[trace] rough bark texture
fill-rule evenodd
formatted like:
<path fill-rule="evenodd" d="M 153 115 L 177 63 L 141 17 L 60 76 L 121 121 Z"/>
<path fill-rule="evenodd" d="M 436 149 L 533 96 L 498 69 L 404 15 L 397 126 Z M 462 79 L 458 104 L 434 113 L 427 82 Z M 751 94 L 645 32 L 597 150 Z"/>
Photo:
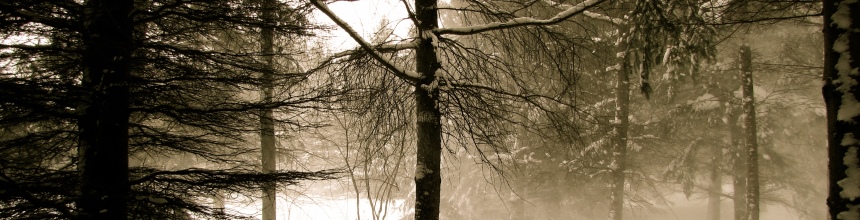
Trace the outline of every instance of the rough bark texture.
<path fill-rule="evenodd" d="M 758 162 L 758 152 L 755 105 L 754 86 L 753 80 L 751 51 L 748 45 L 743 45 L 740 50 L 741 71 L 742 73 L 743 109 L 744 145 L 746 150 L 747 174 L 747 217 L 748 220 L 759 220 L 759 185 Z"/>
<path fill-rule="evenodd" d="M 630 84 L 629 79 L 630 66 L 628 58 L 625 56 L 621 70 L 617 72 L 616 97 L 616 108 L 614 126 L 614 136 L 613 140 L 614 146 L 613 155 L 612 180 L 610 188 L 611 192 L 610 199 L 610 203 L 609 220 L 621 220 L 623 216 L 625 176 L 626 164 L 627 138 L 629 123 L 629 98 L 630 100 L 629 88 Z"/>
<path fill-rule="evenodd" d="M 128 181 L 128 145 L 129 89 L 127 83 L 130 73 L 130 58 L 132 49 L 132 24 L 129 16 L 133 7 L 133 0 L 91 0 L 86 2 L 83 20 L 84 29 L 83 38 L 85 47 L 82 86 L 86 93 L 85 102 L 80 107 L 80 116 L 78 120 L 79 138 L 79 159 L 78 168 L 81 172 L 80 187 L 81 197 L 76 204 L 79 211 L 79 219 L 127 219 L 127 205 L 129 188 Z"/>
<path fill-rule="evenodd" d="M 849 175 L 859 175 L 856 171 L 858 165 L 857 150 L 860 145 L 856 140 L 860 131 L 860 127 L 857 123 L 860 119 L 856 113 L 857 107 L 857 99 L 860 95 L 857 83 L 860 78 L 857 71 L 860 66 L 860 32 L 860 5 L 857 1 L 835 0 L 823 0 L 825 65 L 823 77 L 824 83 L 822 90 L 826 106 L 827 116 L 829 171 L 829 190 L 827 202 L 831 219 L 856 219 L 860 212 L 860 200 L 853 198 L 852 193 L 846 193 L 845 188 L 851 188 L 856 192 L 857 188 L 856 177 L 849 179 Z"/>
<path fill-rule="evenodd" d="M 260 120 L 261 160 L 263 173 L 268 173 L 276 170 L 276 144 L 273 117 L 273 112 L 270 108 L 261 111 Z M 274 66 L 273 59 L 273 51 L 274 31 L 272 27 L 265 27 L 261 29 L 261 51 L 264 55 L 264 65 L 262 76 L 261 98 L 263 102 L 271 102 L 273 97 L 273 70 Z M 263 220 L 276 220 L 276 183 L 268 183 L 263 187 L 262 214 Z M 264 22 L 268 24 L 274 22 L 274 9 L 272 8 L 275 4 L 275 0 L 262 0 L 260 5 L 262 9 L 261 16 Z"/>
<path fill-rule="evenodd" d="M 734 219 L 737 220 L 747 220 L 746 207 L 746 161 L 744 151 L 742 132 L 742 128 L 739 124 L 738 109 L 737 105 L 732 105 L 728 115 L 732 154 L 732 172 Z"/>
<path fill-rule="evenodd" d="M 435 80 L 435 72 L 440 67 L 432 41 L 434 37 L 430 36 L 430 30 L 438 27 L 438 14 L 436 0 L 415 0 L 416 18 L 418 20 L 417 29 L 420 36 L 420 42 L 416 50 L 416 70 L 423 78 L 416 87 L 414 93 L 416 105 L 417 154 L 415 184 L 416 189 L 415 214 L 415 220 L 434 220 L 439 218 L 439 212 L 441 177 L 440 172 L 441 150 L 441 114 L 437 104 L 439 96 L 438 88 L 429 86 Z"/>

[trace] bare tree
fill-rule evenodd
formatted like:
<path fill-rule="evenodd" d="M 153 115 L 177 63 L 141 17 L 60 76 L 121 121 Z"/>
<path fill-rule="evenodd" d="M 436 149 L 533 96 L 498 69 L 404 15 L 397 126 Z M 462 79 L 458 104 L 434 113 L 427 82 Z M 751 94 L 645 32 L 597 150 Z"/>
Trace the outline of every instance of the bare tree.
<path fill-rule="evenodd" d="M 443 146 L 443 129 L 449 121 L 459 124 L 468 124 L 481 117 L 490 121 L 505 121 L 498 112 L 491 111 L 494 106 L 476 105 L 484 100 L 474 98 L 485 96 L 497 98 L 508 97 L 534 103 L 552 101 L 550 96 L 532 96 L 502 87 L 490 80 L 497 70 L 501 72 L 513 66 L 490 63 L 499 60 L 492 52 L 492 47 L 465 48 L 458 41 L 480 40 L 484 36 L 492 36 L 491 32 L 504 32 L 515 29 L 524 33 L 536 33 L 527 31 L 535 26 L 540 31 L 545 31 L 542 27 L 560 23 L 602 2 L 598 0 L 584 1 L 547 19 L 538 19 L 530 17 L 517 17 L 513 12 L 493 11 L 507 8 L 476 2 L 466 2 L 478 8 L 485 8 L 475 14 L 489 15 L 483 18 L 487 23 L 453 27 L 440 28 L 438 24 L 440 10 L 435 0 L 417 0 L 412 4 L 404 3 L 409 9 L 410 19 L 415 27 L 416 38 L 403 43 L 384 45 L 372 45 L 366 41 L 327 7 L 326 3 L 315 0 L 311 2 L 349 34 L 360 46 L 363 53 L 371 57 L 391 74 L 413 86 L 416 128 L 417 159 L 415 169 L 415 219 L 439 219 L 439 212 L 441 172 L 440 167 Z M 388 55 L 381 54 L 385 49 L 414 50 L 414 71 L 391 61 Z M 479 145 L 490 143 L 493 138 L 486 138 L 498 133 L 482 133 L 492 129 L 465 129 L 474 124 L 470 124 L 462 127 L 468 141 L 464 142 Z M 446 67 L 446 64 L 458 65 L 462 68 Z M 483 160 L 487 160 L 481 148 L 477 148 L 482 155 Z M 458 114 L 446 113 L 451 110 L 459 110 Z M 454 120 L 462 115 L 466 121 Z M 463 8 L 462 12 L 472 13 L 470 9 Z M 443 121 L 443 114 L 451 118 Z M 526 88 L 521 86 L 514 86 L 515 89 Z M 477 60 L 484 57 L 489 59 L 482 61 Z M 449 134 L 459 134 L 450 130 Z M 451 8 L 455 12 L 461 9 Z M 473 67 L 491 67 L 480 69 Z M 439 91 L 450 89 L 444 93 Z"/>

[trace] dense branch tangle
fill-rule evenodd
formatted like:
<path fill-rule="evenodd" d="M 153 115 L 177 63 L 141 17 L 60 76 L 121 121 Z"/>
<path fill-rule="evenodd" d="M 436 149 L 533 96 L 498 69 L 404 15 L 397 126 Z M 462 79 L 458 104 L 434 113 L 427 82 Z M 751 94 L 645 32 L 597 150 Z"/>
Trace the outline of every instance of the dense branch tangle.
<path fill-rule="evenodd" d="M 511 153 L 508 138 L 516 129 L 527 124 L 521 118 L 549 125 L 543 128 L 568 127 L 564 129 L 547 129 L 540 132 L 560 133 L 567 137 L 576 136 L 576 91 L 573 86 L 576 80 L 578 44 L 584 42 L 579 38 L 571 38 L 568 34 L 582 33 L 578 28 L 558 25 L 604 2 L 600 0 L 589 0 L 552 15 L 547 19 L 535 19 L 527 16 L 544 16 L 540 9 L 534 10 L 525 5 L 521 7 L 506 5 L 490 5 L 477 1 L 454 2 L 459 6 L 441 9 L 434 0 L 416 0 L 413 6 L 405 2 L 415 26 L 414 39 L 382 45 L 372 45 L 343 21 L 321 1 L 313 0 L 313 4 L 350 35 L 359 44 L 359 49 L 336 54 L 327 64 L 334 68 L 361 65 L 355 62 L 368 60 L 356 56 L 366 56 L 385 71 L 389 75 L 400 79 L 402 83 L 411 87 L 406 91 L 399 84 L 399 91 L 414 93 L 414 100 L 403 99 L 395 103 L 417 106 L 414 113 L 417 139 L 417 162 L 415 168 L 416 197 L 415 204 L 415 219 L 439 219 L 440 152 L 444 149 L 454 153 L 459 148 L 466 148 L 498 173 L 507 170 L 506 154 Z M 368 78 L 367 74 L 380 74 L 375 71 L 359 71 L 340 73 L 358 80 Z M 439 13 L 448 13 L 450 21 L 441 29 L 437 23 Z M 531 128 L 537 133 L 539 125 Z"/>
<path fill-rule="evenodd" d="M 303 53 L 301 48 L 289 47 L 262 53 L 246 35 L 257 33 L 261 27 L 271 28 L 278 35 L 299 38 L 309 35 L 316 27 L 303 20 L 309 5 L 298 2 L 277 2 L 279 22 L 260 22 L 253 5 L 242 1 L 187 1 L 155 0 L 134 2 L 133 10 L 125 15 L 132 26 L 130 42 L 121 44 L 131 48 L 131 56 L 101 56 L 84 53 L 100 44 L 87 39 L 83 20 L 98 4 L 84 5 L 76 1 L 17 1 L 0 3 L 0 33 L 3 39 L 24 39 L 19 41 L 4 41 L 0 53 L 0 93 L 5 97 L 0 105 L 0 154 L 8 156 L 0 161 L 0 182 L 4 189 L 17 188 L 16 192 L 0 191 L 1 218 L 39 218 L 72 219 L 81 214 L 81 210 L 73 209 L 81 196 L 75 189 L 82 156 L 77 155 L 83 108 L 106 109 L 97 98 L 106 93 L 100 88 L 128 87 L 127 103 L 111 104 L 107 107 L 128 109 L 128 127 L 116 129 L 103 127 L 113 123 L 93 124 L 105 131 L 128 131 L 127 144 L 110 145 L 112 149 L 128 148 L 131 159 L 131 178 L 167 174 L 174 183 L 156 186 L 144 184 L 153 181 L 139 181 L 134 184 L 114 184 L 119 187 L 131 186 L 127 193 L 129 212 L 114 215 L 139 218 L 183 219 L 192 216 L 205 218 L 224 218 L 222 214 L 200 202 L 198 197 L 223 190 L 254 196 L 257 182 L 279 182 L 293 185 L 292 178 L 305 179 L 302 175 L 263 174 L 248 171 L 258 166 L 250 157 L 259 150 L 249 144 L 248 134 L 259 130 L 257 112 L 265 109 L 274 111 L 280 129 L 302 129 L 319 125 L 290 115 L 328 109 L 338 92 L 325 85 L 329 81 L 323 76 L 310 82 L 308 73 L 284 67 L 307 61 L 275 59 L 275 71 L 271 78 L 262 80 L 259 73 L 266 69 L 261 64 L 263 55 L 283 57 Z M 84 72 L 111 75 L 111 71 L 87 70 L 82 64 L 87 56 L 114 62 L 130 62 L 130 76 L 112 84 L 86 83 L 99 75 L 84 76 Z M 277 83 L 274 89 L 276 98 L 264 101 L 255 100 L 245 91 L 254 90 L 264 81 Z M 216 167 L 234 167 L 230 172 L 197 169 L 193 172 L 175 171 L 192 165 L 194 158 Z M 126 167 L 119 165 L 109 167 L 124 172 Z M 218 173 L 213 177 L 201 178 L 204 173 Z M 238 181 L 234 178 L 245 178 L 256 182 Z M 190 191 L 182 190 L 191 186 L 195 189 Z M 99 209 L 86 211 L 91 215 Z M 114 203 L 123 206 L 126 201 Z"/>

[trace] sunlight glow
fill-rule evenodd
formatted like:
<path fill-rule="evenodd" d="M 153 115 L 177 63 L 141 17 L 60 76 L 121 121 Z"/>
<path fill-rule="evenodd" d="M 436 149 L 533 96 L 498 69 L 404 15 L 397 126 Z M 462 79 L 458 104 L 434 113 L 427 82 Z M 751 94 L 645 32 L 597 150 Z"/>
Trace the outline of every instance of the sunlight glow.
<path fill-rule="evenodd" d="M 362 0 L 349 2 L 343 1 L 329 3 L 328 7 L 351 26 L 369 42 L 379 43 L 382 39 L 376 39 L 376 37 L 382 28 L 392 30 L 392 35 L 388 40 L 396 41 L 408 38 L 409 34 L 409 30 L 412 26 L 411 22 L 408 18 L 405 7 L 401 1 L 393 0 Z M 327 43 L 334 51 L 340 51 L 357 47 L 357 43 L 346 34 L 347 33 L 338 28 L 322 35 L 330 37 Z M 314 14 L 314 19 L 324 24 L 332 27 L 336 27 L 333 21 L 317 10 Z"/>

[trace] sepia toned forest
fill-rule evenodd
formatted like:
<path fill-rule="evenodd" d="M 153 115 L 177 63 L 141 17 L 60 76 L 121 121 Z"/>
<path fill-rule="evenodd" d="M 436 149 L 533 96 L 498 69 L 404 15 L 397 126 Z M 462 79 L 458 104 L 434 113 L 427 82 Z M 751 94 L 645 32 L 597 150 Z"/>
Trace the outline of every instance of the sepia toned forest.
<path fill-rule="evenodd" d="M 376 219 L 598 219 L 621 220 L 694 219 L 721 220 L 819 219 L 860 220 L 860 143 L 853 134 L 860 132 L 860 3 L 856 0 L 198 0 L 15 0 L 0 2 L 0 219 Z"/>

